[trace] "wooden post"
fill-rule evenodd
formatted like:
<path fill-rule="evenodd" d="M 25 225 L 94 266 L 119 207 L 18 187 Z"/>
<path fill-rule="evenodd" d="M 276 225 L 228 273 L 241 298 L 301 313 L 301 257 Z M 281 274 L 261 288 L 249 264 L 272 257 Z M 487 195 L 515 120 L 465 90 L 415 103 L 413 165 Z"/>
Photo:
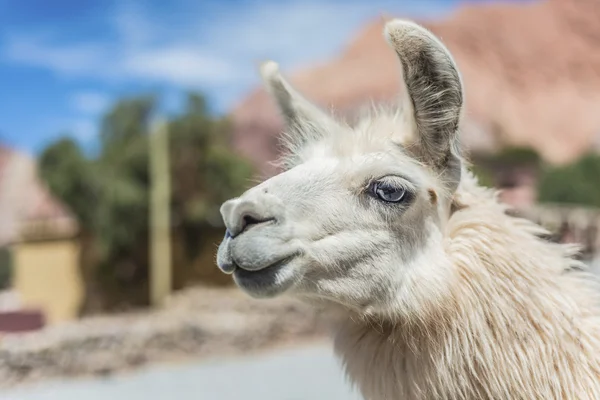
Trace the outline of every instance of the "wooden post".
<path fill-rule="evenodd" d="M 171 255 L 170 202 L 170 180 L 168 126 L 166 122 L 160 120 L 152 128 L 149 139 L 150 143 L 150 162 L 151 184 L 150 219 L 150 298 L 153 306 L 161 306 L 171 291 L 172 285 Z"/>

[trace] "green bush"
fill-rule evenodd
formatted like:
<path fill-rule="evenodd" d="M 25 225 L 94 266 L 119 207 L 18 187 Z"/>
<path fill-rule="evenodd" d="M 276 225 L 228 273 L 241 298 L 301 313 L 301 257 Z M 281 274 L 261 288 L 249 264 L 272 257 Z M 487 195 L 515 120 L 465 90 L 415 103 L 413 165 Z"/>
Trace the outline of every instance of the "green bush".
<path fill-rule="evenodd" d="M 473 165 L 470 169 L 478 179 L 480 184 L 487 187 L 494 187 L 497 185 L 502 185 L 501 176 L 510 174 L 511 169 L 524 167 L 537 169 L 541 166 L 542 162 L 541 158 L 535 150 L 528 147 L 507 147 L 494 154 L 473 154 L 472 159 Z"/>
<path fill-rule="evenodd" d="M 539 155 L 534 149 L 527 147 L 507 147 L 491 157 L 492 161 L 499 164 L 504 165 L 534 165 L 539 164 L 541 160 Z"/>
<path fill-rule="evenodd" d="M 12 272 L 11 254 L 8 248 L 2 247 L 0 250 L 0 291 L 8 288 L 11 286 Z"/>
<path fill-rule="evenodd" d="M 470 169 L 471 171 L 476 177 L 480 185 L 490 188 L 495 187 L 495 182 L 493 174 L 486 168 L 479 165 L 473 165 Z"/>
<path fill-rule="evenodd" d="M 575 204 L 596 207 L 600 207 L 600 156 L 595 154 L 588 154 L 574 163 L 568 165 L 556 167 L 546 167 L 543 171 L 539 181 L 538 189 L 540 202 L 571 204 Z"/>

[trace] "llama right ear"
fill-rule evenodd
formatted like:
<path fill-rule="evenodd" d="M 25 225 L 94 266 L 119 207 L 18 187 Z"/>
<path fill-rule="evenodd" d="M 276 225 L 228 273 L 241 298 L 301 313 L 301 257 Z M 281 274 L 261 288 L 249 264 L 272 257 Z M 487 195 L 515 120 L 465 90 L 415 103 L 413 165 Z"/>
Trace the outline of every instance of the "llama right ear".
<path fill-rule="evenodd" d="M 397 19 L 386 23 L 385 30 L 386 39 L 397 54 L 401 62 L 404 85 L 404 114 L 408 126 L 414 135 L 412 142 L 407 148 L 421 161 L 435 168 L 445 180 L 451 190 L 456 189 L 460 180 L 461 169 L 460 152 L 458 141 L 458 130 L 463 104 L 463 91 L 461 78 L 455 63 L 446 47 L 429 31 L 413 22 Z"/>
<path fill-rule="evenodd" d="M 295 152 L 307 143 L 318 140 L 337 126 L 337 122 L 330 116 L 326 114 L 315 105 L 307 100 L 290 85 L 280 73 L 278 64 L 272 61 L 268 61 L 261 64 L 260 71 L 267 89 L 276 102 L 285 122 L 286 128 L 285 144 L 291 152 Z"/>

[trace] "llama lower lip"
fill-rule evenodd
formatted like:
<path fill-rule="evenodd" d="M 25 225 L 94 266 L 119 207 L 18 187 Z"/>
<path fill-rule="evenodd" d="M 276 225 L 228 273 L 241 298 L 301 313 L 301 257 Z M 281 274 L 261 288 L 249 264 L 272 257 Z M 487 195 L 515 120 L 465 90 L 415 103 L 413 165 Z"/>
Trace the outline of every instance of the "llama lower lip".
<path fill-rule="evenodd" d="M 242 268 L 238 266 L 233 273 L 234 279 L 238 286 L 251 294 L 262 297 L 272 296 L 287 289 L 290 285 L 283 282 L 279 273 L 284 268 L 289 264 L 293 257 L 288 257 L 262 269 L 250 271 Z"/>
<path fill-rule="evenodd" d="M 267 275 L 275 273 L 279 268 L 288 263 L 291 259 L 291 257 L 286 257 L 288 258 L 283 259 L 272 264 L 264 268 L 257 270 L 247 270 L 243 268 L 238 265 L 236 265 L 235 269 L 234 274 L 243 278 L 247 278 L 254 279 L 263 275 Z"/>

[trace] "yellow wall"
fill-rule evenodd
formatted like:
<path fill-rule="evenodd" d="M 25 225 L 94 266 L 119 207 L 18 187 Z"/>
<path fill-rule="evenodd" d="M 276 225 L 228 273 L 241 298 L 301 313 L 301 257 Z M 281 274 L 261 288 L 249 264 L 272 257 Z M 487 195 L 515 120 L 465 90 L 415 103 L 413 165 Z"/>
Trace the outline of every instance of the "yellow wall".
<path fill-rule="evenodd" d="M 42 309 L 49 324 L 76 318 L 83 295 L 83 284 L 79 273 L 80 247 L 77 240 L 69 240 L 44 241 L 36 242 L 26 242 L 15 244 L 13 248 L 13 285 L 25 307 L 34 307 Z"/>

